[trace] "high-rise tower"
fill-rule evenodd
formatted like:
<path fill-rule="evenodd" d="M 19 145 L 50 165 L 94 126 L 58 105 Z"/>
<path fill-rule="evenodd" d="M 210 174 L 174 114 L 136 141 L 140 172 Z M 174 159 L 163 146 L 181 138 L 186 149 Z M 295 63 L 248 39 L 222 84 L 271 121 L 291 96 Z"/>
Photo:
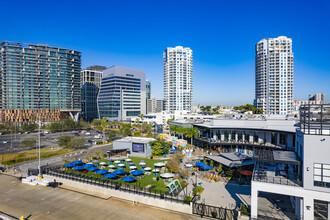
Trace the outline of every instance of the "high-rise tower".
<path fill-rule="evenodd" d="M 294 55 L 292 51 L 292 39 L 284 36 L 281 36 L 277 38 L 267 38 L 263 39 L 257 43 L 255 49 L 256 53 L 255 64 L 256 68 L 255 79 L 255 105 L 259 108 L 263 110 L 265 114 L 277 114 L 286 115 L 292 113 L 293 103 L 293 59 Z"/>
<path fill-rule="evenodd" d="M 165 50 L 163 54 L 164 62 L 164 94 L 165 110 L 168 111 L 183 111 L 181 110 L 191 111 L 192 106 L 193 86 L 193 51 L 189 48 L 183 48 L 182 46 L 178 46 L 174 48 L 169 47 Z"/>

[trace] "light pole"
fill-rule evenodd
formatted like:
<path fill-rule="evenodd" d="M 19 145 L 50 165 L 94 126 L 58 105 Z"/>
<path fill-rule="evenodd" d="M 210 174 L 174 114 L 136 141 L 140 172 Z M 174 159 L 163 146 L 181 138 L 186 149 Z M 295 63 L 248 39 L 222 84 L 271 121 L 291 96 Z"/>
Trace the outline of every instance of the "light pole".
<path fill-rule="evenodd" d="M 39 126 L 39 133 L 38 137 L 39 141 L 39 161 L 38 165 L 39 173 L 39 177 L 41 177 L 41 171 L 40 156 L 40 141 L 41 143 L 40 136 L 40 127 L 41 121 L 38 122 Z"/>

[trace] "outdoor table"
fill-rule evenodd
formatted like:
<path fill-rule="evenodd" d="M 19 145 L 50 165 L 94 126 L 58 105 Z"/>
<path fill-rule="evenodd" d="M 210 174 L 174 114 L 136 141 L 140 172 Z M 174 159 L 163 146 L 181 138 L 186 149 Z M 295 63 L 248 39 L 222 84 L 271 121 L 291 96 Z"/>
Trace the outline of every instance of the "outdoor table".
<path fill-rule="evenodd" d="M 110 165 L 107 167 L 111 168 L 115 168 L 115 165 Z"/>
<path fill-rule="evenodd" d="M 157 173 L 161 171 L 158 169 L 153 169 L 152 172 Z"/>
<path fill-rule="evenodd" d="M 126 165 L 124 164 L 118 164 L 118 166 L 123 167 Z"/>
<path fill-rule="evenodd" d="M 146 165 L 146 163 L 142 162 L 138 163 L 143 166 L 144 165 Z"/>
<path fill-rule="evenodd" d="M 124 160 L 127 161 L 127 162 L 132 160 L 129 158 L 128 158 Z"/>
<path fill-rule="evenodd" d="M 144 168 L 145 171 L 150 171 L 152 169 L 149 167 Z"/>
<path fill-rule="evenodd" d="M 136 169 L 136 166 L 131 166 L 128 168 L 132 169 Z"/>
<path fill-rule="evenodd" d="M 121 162 L 117 160 L 113 162 L 116 163 L 117 163 L 117 164 Z"/>
<path fill-rule="evenodd" d="M 161 176 L 160 177 L 167 179 L 168 178 L 173 178 L 174 176 L 174 174 L 170 173 L 163 173 L 159 175 Z"/>
<path fill-rule="evenodd" d="M 161 167 L 165 166 L 165 163 L 159 162 L 160 163 L 155 163 L 154 166 L 157 167 Z"/>

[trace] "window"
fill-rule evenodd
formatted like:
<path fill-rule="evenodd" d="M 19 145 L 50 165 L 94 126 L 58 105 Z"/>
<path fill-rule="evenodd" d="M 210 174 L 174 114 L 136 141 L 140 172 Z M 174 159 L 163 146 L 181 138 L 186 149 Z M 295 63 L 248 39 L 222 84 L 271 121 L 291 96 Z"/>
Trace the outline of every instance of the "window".
<path fill-rule="evenodd" d="M 324 164 L 315 163 L 314 166 L 314 186 L 317 186 L 330 188 L 330 165 Z"/>
<path fill-rule="evenodd" d="M 142 143 L 132 143 L 132 152 L 144 152 L 144 144 Z"/>

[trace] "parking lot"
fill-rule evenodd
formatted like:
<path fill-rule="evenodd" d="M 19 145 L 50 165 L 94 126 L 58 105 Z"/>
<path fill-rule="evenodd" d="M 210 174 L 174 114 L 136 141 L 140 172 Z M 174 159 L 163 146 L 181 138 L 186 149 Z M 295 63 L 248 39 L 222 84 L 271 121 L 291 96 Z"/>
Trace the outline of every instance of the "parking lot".
<path fill-rule="evenodd" d="M 28 149 L 24 148 L 21 148 L 20 144 L 22 140 L 29 138 L 38 140 L 38 132 L 32 132 L 34 133 L 24 134 L 26 133 L 18 134 L 6 134 L 0 135 L 0 154 L 20 152 Z M 74 136 L 74 134 L 70 131 L 66 131 L 64 132 L 60 132 L 44 134 L 44 136 L 41 136 L 41 147 L 51 147 L 55 148 L 58 147 L 57 141 L 60 136 L 63 135 L 67 135 Z M 101 139 L 96 139 L 95 140 L 94 135 L 99 134 L 95 131 L 91 131 L 91 135 L 80 134 L 79 138 L 80 137 L 85 137 L 87 142 L 88 141 L 92 141 L 103 140 Z M 90 143 L 86 142 L 87 145 L 90 145 Z M 7 143 L 3 143 L 7 141 L 9 142 Z"/>

